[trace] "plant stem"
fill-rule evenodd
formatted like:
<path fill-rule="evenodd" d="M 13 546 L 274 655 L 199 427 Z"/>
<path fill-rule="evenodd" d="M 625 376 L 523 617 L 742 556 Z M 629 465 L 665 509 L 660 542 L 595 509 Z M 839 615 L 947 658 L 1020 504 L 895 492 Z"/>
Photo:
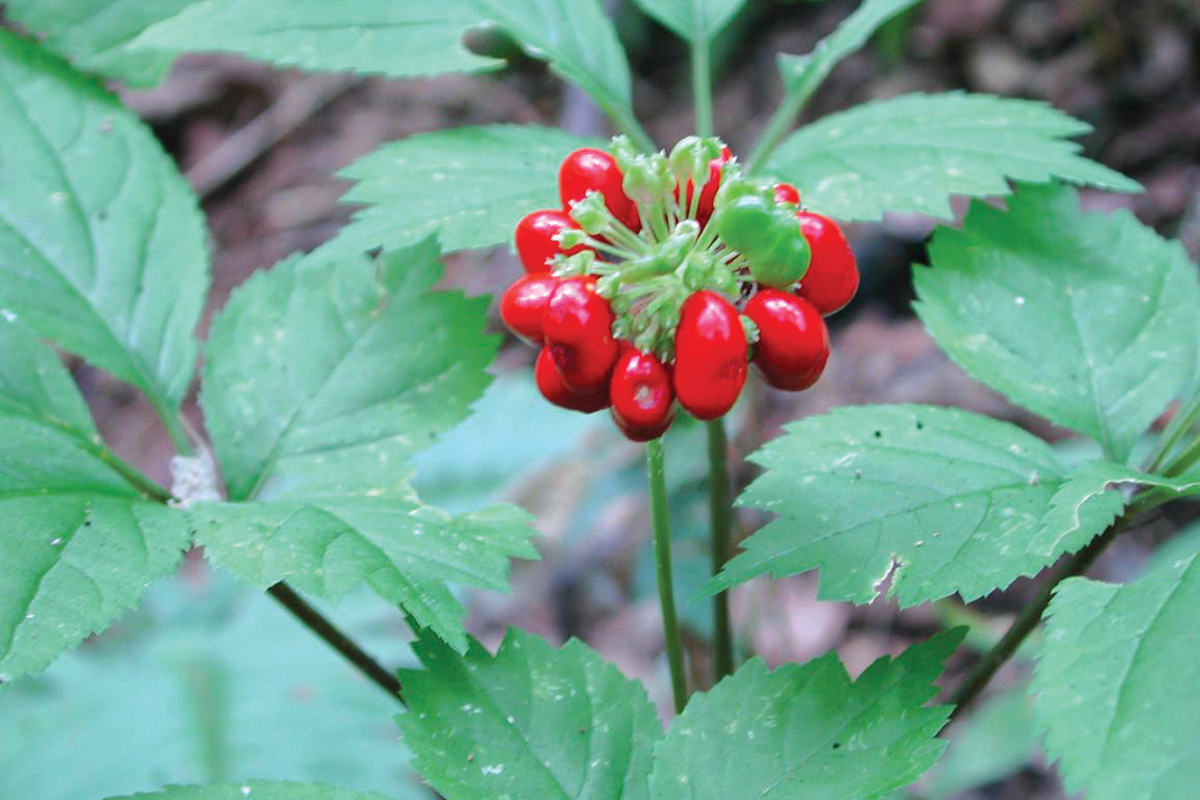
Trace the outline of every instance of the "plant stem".
<path fill-rule="evenodd" d="M 147 395 L 151 402 L 178 454 L 184 456 L 189 456 L 193 454 L 193 444 L 179 416 L 181 412 L 164 399 L 155 395 Z"/>
<path fill-rule="evenodd" d="M 954 720 L 979 696 L 1000 668 L 1017 650 L 1025 638 L 1037 627 L 1059 584 L 1065 579 L 1079 575 L 1088 569 L 1099 555 L 1122 533 L 1134 515 L 1127 511 L 1101 535 L 1053 569 L 1042 589 L 1030 604 L 1021 611 L 1000 640 L 988 651 L 969 673 L 952 695 L 949 702 L 955 706 L 949 719 Z"/>
<path fill-rule="evenodd" d="M 765 127 L 747 161 L 747 173 L 753 175 L 759 170 L 791 127 L 815 88 L 815 84 L 811 88 L 807 86 L 788 90 L 785 96 Z"/>
<path fill-rule="evenodd" d="M 662 448 L 661 439 L 647 442 L 647 461 L 658 590 L 662 613 L 665 643 L 669 664 L 675 711 L 681 713 L 686 703 L 687 695 L 683 656 L 682 639 L 675 606 L 672 571 L 670 535 Z"/>
<path fill-rule="evenodd" d="M 712 574 L 716 575 L 720 573 L 729 557 L 731 549 L 731 515 L 730 489 L 727 465 L 727 440 L 723 417 L 707 422 L 708 444 Z M 713 643 L 715 680 L 719 681 L 734 671 L 734 652 L 727 590 L 713 596 L 714 639 Z"/>
<path fill-rule="evenodd" d="M 712 83 L 710 45 L 708 38 L 702 35 L 691 46 L 691 63 L 693 98 L 695 111 L 696 135 L 706 137 L 713 135 Z"/>
<path fill-rule="evenodd" d="M 273 597 L 307 627 L 344 657 L 366 677 L 402 705 L 406 706 L 401 685 L 396 674 L 387 670 L 283 581 L 270 587 L 267 591 Z"/>
<path fill-rule="evenodd" d="M 1200 392 L 1186 406 L 1180 410 L 1166 427 L 1145 467 L 1146 472 L 1155 473 L 1162 467 L 1163 463 L 1184 436 L 1200 417 Z"/>
<path fill-rule="evenodd" d="M 654 141 L 634 115 L 631 108 L 623 106 L 609 107 L 605 109 L 619 131 L 628 136 L 635 146 L 644 153 L 652 153 L 657 150 Z"/>
<path fill-rule="evenodd" d="M 1196 463 L 1200 460 L 1200 436 L 1189 445 L 1168 465 L 1164 471 L 1168 477 L 1177 477 L 1185 472 Z"/>

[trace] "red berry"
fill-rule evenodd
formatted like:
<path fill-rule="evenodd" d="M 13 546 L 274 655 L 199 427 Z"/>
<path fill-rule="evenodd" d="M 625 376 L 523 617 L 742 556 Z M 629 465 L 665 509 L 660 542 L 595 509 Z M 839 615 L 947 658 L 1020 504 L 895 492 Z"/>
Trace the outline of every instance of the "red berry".
<path fill-rule="evenodd" d="M 609 211 L 627 227 L 636 232 L 640 229 L 640 220 L 636 204 L 625 194 L 623 187 L 623 176 L 615 160 L 609 153 L 593 148 L 583 148 L 573 152 L 562 162 L 559 172 L 560 197 L 565 210 L 569 211 L 573 202 L 583 199 L 591 189 L 600 192 Z"/>
<path fill-rule="evenodd" d="M 697 206 L 696 219 L 702 227 L 707 223 L 713 213 L 716 195 L 720 188 L 724 165 L 732 160 L 733 155 L 728 147 L 723 147 L 721 157 L 709 161 L 709 176 L 701 190 Z M 686 184 L 686 197 L 682 202 L 684 213 L 688 212 L 693 198 L 694 186 L 693 182 L 690 178 Z M 678 184 L 675 189 L 676 200 L 680 199 L 680 192 Z"/>
<path fill-rule="evenodd" d="M 802 232 L 809 243 L 812 255 L 808 270 L 802 278 L 797 294 L 809 301 L 822 315 L 827 316 L 839 310 L 849 303 L 858 289 L 859 275 L 854 254 L 839 227 L 831 220 L 821 215 L 808 212 L 798 212 Z"/>
<path fill-rule="evenodd" d="M 798 190 L 793 185 L 785 183 L 780 183 L 775 186 L 774 193 L 774 199 L 776 203 L 785 204 L 799 205 L 800 201 L 800 195 Z"/>
<path fill-rule="evenodd" d="M 679 402 L 694 416 L 703 420 L 715 419 L 726 414 L 736 401 L 746 380 L 748 346 L 737 310 L 719 295 L 710 291 L 699 291 L 690 296 L 683 304 L 675 341 L 676 353 L 674 383 Z"/>
<path fill-rule="evenodd" d="M 549 272 L 550 268 L 547 262 L 554 256 L 562 252 L 569 256 L 588 248 L 581 244 L 569 250 L 562 250 L 556 237 L 565 230 L 578 229 L 578 225 L 565 211 L 555 210 L 540 210 L 528 214 L 517 225 L 515 235 L 516 248 L 527 273 Z"/>
<path fill-rule="evenodd" d="M 760 337 L 756 347 L 754 362 L 768 384 L 779 389 L 797 391 L 809 388 L 817 381 L 824 369 L 830 353 L 830 341 L 827 328 L 821 315 L 808 301 L 789 293 L 773 289 L 762 289 L 745 305 L 744 312 L 758 326 Z"/>
<path fill-rule="evenodd" d="M 560 407 L 585 413 L 592 413 L 606 407 L 610 403 L 607 387 L 585 392 L 579 392 L 568 387 L 562 380 L 555 366 L 549 349 L 545 348 L 540 351 L 535 366 L 535 382 L 543 397 L 553 404 Z"/>
<path fill-rule="evenodd" d="M 589 392 L 606 386 L 618 353 L 618 344 L 612 335 L 613 313 L 607 301 L 595 292 L 596 279 L 592 275 L 562 279 L 548 301 L 543 319 L 543 329 L 546 346 L 564 383 L 577 391 Z"/>
<path fill-rule="evenodd" d="M 530 343 L 540 347 L 544 341 L 543 316 L 550 298 L 561 279 L 546 273 L 525 275 L 512 284 L 501 296 L 500 307 L 501 319 L 513 333 Z"/>
<path fill-rule="evenodd" d="M 673 422 L 674 395 L 669 371 L 653 354 L 641 352 L 629 345 L 623 345 L 610 382 L 611 413 L 615 422 L 627 438 L 640 443 L 661 437 Z"/>

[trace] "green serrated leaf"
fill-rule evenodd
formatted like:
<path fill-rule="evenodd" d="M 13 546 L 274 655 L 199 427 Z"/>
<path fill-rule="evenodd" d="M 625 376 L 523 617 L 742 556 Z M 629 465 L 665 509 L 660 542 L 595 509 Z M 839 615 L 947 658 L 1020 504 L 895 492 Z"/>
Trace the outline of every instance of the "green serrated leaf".
<path fill-rule="evenodd" d="M 915 269 L 916 311 L 939 345 L 970 374 L 1032 411 L 1098 440 L 1110 460 L 1125 461 L 1135 441 L 1180 389 L 1196 363 L 1200 279 L 1180 244 L 1165 241 L 1126 212 L 1081 214 L 1077 192 L 1065 187 L 1022 186 L 1005 211 L 974 203 L 961 230 L 939 229 L 928 250 L 932 269 Z"/>
<path fill-rule="evenodd" d="M 750 661 L 708 693 L 694 695 L 656 749 L 650 784 L 654 800 L 723 800 L 727 798 L 784 797 L 812 800 L 875 800 L 912 782 L 933 765 L 946 745 L 935 737 L 948 718 L 949 706 L 923 707 L 938 691 L 932 684 L 963 637 L 961 628 L 912 647 L 896 659 L 880 658 L 853 683 L 834 652 L 802 666 L 790 664 L 770 672 L 759 658 Z"/>
<path fill-rule="evenodd" d="M 392 800 L 380 794 L 359 792 L 316 783 L 279 782 L 252 780 L 247 782 L 216 784 L 205 786 L 185 786 L 169 787 L 159 792 L 126 796 L 121 798 L 109 798 L 109 800 L 248 800 L 327 800 Z"/>
<path fill-rule="evenodd" d="M 193 334 L 208 287 L 208 269 L 203 222 L 193 194 L 147 128 L 113 98 L 32 43 L 0 31 L 0 130 L 6 153 L 0 163 L 0 265 L 0 308 L 15 313 L 41 334 L 148 393 L 161 406 L 177 405 L 189 385 L 198 348 Z"/>
<path fill-rule="evenodd" d="M 563 158 L 575 149 L 599 144 L 550 128 L 535 126 L 494 125 L 420 134 L 386 145 L 345 170 L 341 176 L 358 181 L 343 200 L 368 206 L 322 251 L 330 253 L 359 253 L 379 246 L 388 249 L 415 244 L 436 231 L 446 251 L 490 246 L 511 240 L 516 223 L 531 210 L 560 207 L 556 175 Z"/>
<path fill-rule="evenodd" d="M 54 351 L 42 345 L 34 334 L 11 312 L 0 312 L 0 414 L 26 417 L 59 427 L 87 441 L 99 443 L 99 438 L 88 408 L 71 377 Z"/>
<path fill-rule="evenodd" d="M 1127 497 L 1119 487 L 1138 485 L 1165 489 L 1179 495 L 1200 494 L 1200 479 L 1174 479 L 1156 475 L 1150 475 L 1128 467 L 1107 462 L 1092 462 L 1074 471 L 1053 497 L 1050 510 L 1042 522 L 1041 530 L 1030 543 L 1030 549 L 1043 554 L 1072 551 L 1081 548 L 1103 531 L 1126 509 Z"/>
<path fill-rule="evenodd" d="M 209 558 L 263 589 L 283 579 L 304 590 L 334 600 L 364 582 L 459 649 L 465 648 L 464 610 L 445 584 L 447 580 L 492 589 L 504 589 L 509 557 L 534 557 L 527 514 L 508 507 L 454 517 L 422 504 L 408 484 L 411 457 L 432 442 L 435 435 L 464 419 L 491 379 L 486 372 L 499 338 L 483 332 L 487 301 L 430 289 L 441 275 L 436 243 L 430 240 L 376 261 L 358 255 L 338 263 L 317 255 L 291 259 L 246 281 L 214 321 L 209 341 L 202 402 L 231 500 L 244 502 L 196 506 L 197 540 L 205 544 Z"/>
<path fill-rule="evenodd" d="M 847 56 L 862 48 L 879 28 L 890 20 L 919 3 L 922 0 L 866 0 L 831 34 L 820 41 L 811 53 L 803 56 L 781 53 L 777 59 L 787 93 L 796 99 L 792 102 L 804 103 L 821 84 L 837 64 Z"/>
<path fill-rule="evenodd" d="M 916 94 L 867 103 L 804 127 L 784 141 L 768 163 L 765 170 L 798 186 L 807 207 L 841 220 L 879 220 L 886 211 L 914 212 L 945 219 L 953 217 L 948 199 L 953 195 L 985 196 L 1010 194 L 1008 179 L 1037 183 L 1057 180 L 1121 191 L 1139 191 L 1138 183 L 1078 155 L 1079 146 L 1068 138 L 1088 132 L 1088 126 L 1040 102 L 956 93 L 934 95 Z"/>
<path fill-rule="evenodd" d="M 7 17 L 36 32 L 43 46 L 72 61 L 82 70 L 125 81 L 134 86 L 153 86 L 164 77 L 171 65 L 173 54 L 146 50 L 132 50 L 127 47 L 130 42 L 153 24 L 170 18 L 198 0 L 156 0 L 152 3 L 141 0 L 6 0 Z"/>
<path fill-rule="evenodd" d="M 172 52 L 220 51 L 237 53 L 250 58 L 311 71 L 346 71 L 402 77 L 427 76 L 448 72 L 472 71 L 496 67 L 500 62 L 473 54 L 462 44 L 465 30 L 484 21 L 470 0 L 364 0 L 332 6 L 327 0 L 207 0 L 149 29 L 134 41 L 133 47 Z"/>
<path fill-rule="evenodd" d="M 1200 605 L 1200 557 L 1194 551 L 1188 556 L 1160 565 L 1130 585 L 1118 586 L 1075 577 L 1061 583 L 1050 606 L 1047 633 L 1034 678 L 1035 712 L 1047 732 L 1046 745 L 1051 758 L 1059 759 L 1070 794 L 1086 790 L 1089 800 L 1190 800 L 1200 779 L 1200 747 L 1192 733 L 1200 716 L 1200 695 L 1191 689 L 1200 684 L 1200 639 L 1196 634 L 1196 610 Z"/>
<path fill-rule="evenodd" d="M 747 0 L 636 0 L 638 7 L 683 39 L 694 43 L 713 39 L 730 20 L 745 4 Z"/>
<path fill-rule="evenodd" d="M 573 800 L 645 800 L 652 744 L 661 737 L 661 724 L 641 685 L 624 678 L 617 669 L 576 640 L 558 649 L 529 634 L 511 629 L 494 658 L 476 642 L 463 658 L 426 636 L 415 647 L 426 669 L 400 672 L 410 710 L 398 719 L 407 745 L 413 750 L 416 769 L 448 800 L 493 800 L 504 797 Z"/>
<path fill-rule="evenodd" d="M 779 577 L 820 568 L 820 597 L 864 603 L 874 600 L 894 564 L 892 591 L 904 607 L 958 593 L 969 600 L 1006 586 L 1019 576 L 1034 574 L 1055 559 L 1027 549 L 1066 473 L 1049 444 L 1012 425 L 960 410 L 923 406 L 851 406 L 789 425 L 787 435 L 774 440 L 750 458 L 767 469 L 740 497 L 738 503 L 771 512 L 779 516 L 744 542 L 744 552 L 733 559 L 705 590 L 725 589 L 767 572 Z"/>

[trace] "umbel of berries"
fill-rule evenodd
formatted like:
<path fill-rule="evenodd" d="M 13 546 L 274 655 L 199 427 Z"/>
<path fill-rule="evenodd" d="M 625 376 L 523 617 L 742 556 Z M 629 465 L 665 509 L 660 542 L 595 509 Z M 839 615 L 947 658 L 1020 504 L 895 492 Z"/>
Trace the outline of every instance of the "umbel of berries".
<path fill-rule="evenodd" d="M 719 418 L 730 410 L 743 390 L 750 363 L 772 387 L 794 391 L 810 388 L 821 376 L 831 349 L 824 317 L 843 308 L 854 297 L 859 281 L 854 255 L 834 221 L 804 209 L 794 186 L 751 179 L 718 138 L 687 137 L 667 153 L 641 154 L 623 137 L 615 137 L 608 151 L 585 147 L 568 155 L 558 171 L 561 208 L 533 211 L 517 224 L 514 241 L 526 273 L 501 296 L 501 318 L 516 335 L 540 349 L 535 368 L 536 384 L 547 401 L 588 414 L 608 407 L 617 426 L 630 440 L 647 441 L 660 437 L 671 426 L 677 404 L 702 421 Z"/>

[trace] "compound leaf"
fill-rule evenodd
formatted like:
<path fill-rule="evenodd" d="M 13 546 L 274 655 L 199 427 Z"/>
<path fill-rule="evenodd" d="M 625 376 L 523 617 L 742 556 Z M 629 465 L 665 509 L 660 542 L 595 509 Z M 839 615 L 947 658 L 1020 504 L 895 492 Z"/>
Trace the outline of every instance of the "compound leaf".
<path fill-rule="evenodd" d="M 424 637 L 415 648 L 426 669 L 400 672 L 410 710 L 399 718 L 406 744 L 413 750 L 416 769 L 448 800 L 489 800 L 500 797 L 587 800 L 646 800 L 651 747 L 661 736 L 661 724 L 642 687 L 574 639 L 558 650 L 528 633 L 511 630 L 494 657 L 475 642 L 464 657 L 452 652 L 440 642 Z"/>
<path fill-rule="evenodd" d="M 744 550 L 706 587 L 710 592 L 727 588 L 768 572 L 778 577 L 820 568 L 822 597 L 864 603 L 874 600 L 892 569 L 892 591 L 904 607 L 958 593 L 969 600 L 1005 586 L 1019 576 L 1034 574 L 1055 557 L 1029 552 L 1028 545 L 1066 476 L 1064 468 L 1048 444 L 1015 426 L 964 411 L 923 405 L 849 407 L 787 425 L 787 434 L 771 442 L 750 458 L 767 470 L 743 494 L 738 502 L 779 516 L 745 541 Z"/>
<path fill-rule="evenodd" d="M 1075 577 L 1061 583 L 1049 608 L 1049 621 L 1034 679 L 1035 711 L 1047 734 L 1046 743 L 1050 757 L 1060 759 L 1069 794 L 1087 790 L 1089 800 L 1185 800 L 1194 796 L 1200 777 L 1200 748 L 1191 733 L 1200 714 L 1200 695 L 1190 689 L 1200 683 L 1200 637 L 1196 636 L 1195 613 L 1200 604 L 1200 558 L 1193 549 L 1191 554 L 1158 565 L 1140 579 L 1123 587 Z"/>
<path fill-rule="evenodd" d="M 197 0 L 156 0 L 152 3 L 141 0 L 6 0 L 8 17 L 37 32 L 43 46 L 75 63 L 80 69 L 125 81 L 134 86 L 151 86 L 160 81 L 167 72 L 173 59 L 173 53 L 142 49 L 132 50 L 126 46 L 151 25 L 174 16 Z"/>
<path fill-rule="evenodd" d="M 0 308 L 14 312 L 39 333 L 148 393 L 160 407 L 176 406 L 190 383 L 198 347 L 193 335 L 208 287 L 208 269 L 204 226 L 194 196 L 147 128 L 112 98 L 65 64 L 29 42 L 0 31 L 0 129 L 6 146 L 0 163 L 0 287 Z"/>
<path fill-rule="evenodd" d="M 359 182 L 343 198 L 346 202 L 364 204 L 367 208 L 356 213 L 355 220 L 324 248 L 327 253 L 360 252 L 376 247 L 393 248 L 415 244 L 436 231 L 446 251 L 489 246 L 511 240 L 515 226 L 524 214 L 539 209 L 560 207 L 556 175 L 562 159 L 573 150 L 597 143 L 550 128 L 534 126 L 494 125 L 420 134 L 386 145 L 346 169 L 341 175 Z"/>
<path fill-rule="evenodd" d="M 982 95 L 950 93 L 934 95 L 915 94 L 867 103 L 804 127 L 785 140 L 767 163 L 766 171 L 798 186 L 807 207 L 842 220 L 878 220 L 886 211 L 915 212 L 948 220 L 952 215 L 949 199 L 952 195 L 985 196 L 1010 194 L 1008 179 L 1037 183 L 1058 180 L 1122 191 L 1138 191 L 1138 183 L 1078 155 L 1079 146 L 1068 138 L 1088 132 L 1088 126 L 1042 103 Z"/>
<path fill-rule="evenodd" d="M 1200 279 L 1180 244 L 1165 241 L 1126 212 L 1082 214 L 1076 191 L 1064 187 L 1022 186 L 1006 212 L 974 203 L 961 230 L 938 229 L 929 249 L 931 269 L 916 269 L 917 313 L 942 348 L 971 375 L 1036 413 L 1096 439 L 1110 459 L 1124 462 L 1136 439 L 1183 386 L 1196 364 Z"/>
<path fill-rule="evenodd" d="M 784 797 L 811 800 L 875 800 L 912 782 L 933 765 L 946 745 L 935 737 L 948 718 L 949 706 L 924 707 L 937 691 L 932 682 L 941 674 L 945 661 L 964 637 L 962 629 L 956 629 L 914 646 L 895 659 L 880 658 L 853 683 L 834 652 L 802 666 L 788 665 L 771 672 L 759 658 L 749 662 L 706 694 L 695 694 L 656 750 L 650 790 L 655 800 L 721 800 L 725 798 Z"/>
<path fill-rule="evenodd" d="M 504 588 L 509 556 L 533 557 L 526 514 L 510 507 L 454 517 L 422 504 L 408 484 L 411 456 L 431 443 L 435 435 L 464 419 L 491 379 L 484 371 L 495 352 L 498 337 L 484 333 L 486 299 L 467 300 L 457 293 L 429 291 L 441 273 L 436 243 L 431 240 L 374 261 L 360 255 L 336 263 L 317 255 L 291 259 L 246 281 L 213 323 L 201 400 L 233 503 L 197 505 L 194 515 L 209 558 L 263 589 L 285 578 L 308 592 L 335 599 L 363 581 L 460 649 L 467 645 L 461 624 L 465 612 L 446 586 L 447 580 L 495 589 Z"/>

